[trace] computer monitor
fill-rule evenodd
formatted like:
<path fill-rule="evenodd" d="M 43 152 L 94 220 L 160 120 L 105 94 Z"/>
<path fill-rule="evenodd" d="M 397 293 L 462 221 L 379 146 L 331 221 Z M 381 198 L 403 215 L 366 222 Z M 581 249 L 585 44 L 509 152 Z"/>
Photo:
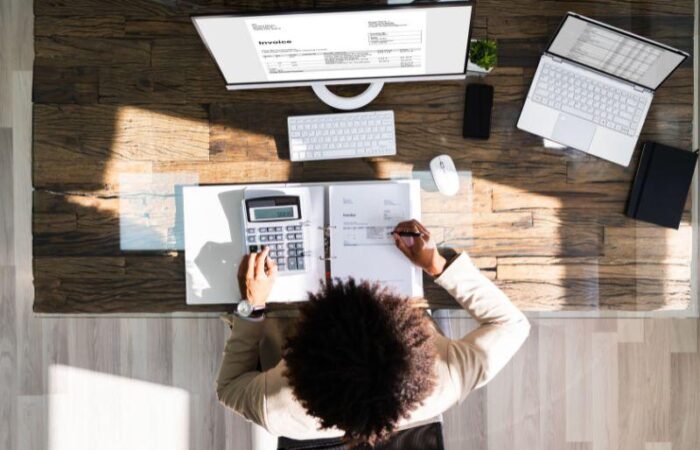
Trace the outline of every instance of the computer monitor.
<path fill-rule="evenodd" d="M 463 79 L 466 75 L 473 3 L 464 1 L 427 4 L 312 10 L 287 12 L 193 16 L 193 23 L 218 66 L 229 90 L 300 86 L 310 85 L 325 102 L 339 109 L 352 109 L 363 106 L 377 96 L 384 82 Z M 364 93 L 355 98 L 337 97 L 324 86 L 330 84 L 355 84 L 372 83 Z"/>

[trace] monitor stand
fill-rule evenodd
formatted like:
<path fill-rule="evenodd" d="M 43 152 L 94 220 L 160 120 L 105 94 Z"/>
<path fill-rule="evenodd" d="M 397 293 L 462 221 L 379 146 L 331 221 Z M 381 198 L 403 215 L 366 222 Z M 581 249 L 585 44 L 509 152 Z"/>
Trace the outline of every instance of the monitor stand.
<path fill-rule="evenodd" d="M 384 82 L 374 82 L 369 84 L 366 90 L 354 97 L 346 97 L 340 96 L 330 91 L 326 85 L 318 83 L 311 84 L 312 89 L 319 99 L 328 105 L 336 109 L 345 110 L 352 110 L 364 107 L 377 97 L 383 87 Z"/>

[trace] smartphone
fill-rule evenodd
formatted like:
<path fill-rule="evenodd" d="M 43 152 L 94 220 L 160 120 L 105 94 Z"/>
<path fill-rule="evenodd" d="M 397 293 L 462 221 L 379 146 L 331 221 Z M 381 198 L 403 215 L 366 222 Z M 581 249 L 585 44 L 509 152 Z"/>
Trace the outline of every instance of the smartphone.
<path fill-rule="evenodd" d="M 484 84 L 469 84 L 466 89 L 464 118 L 463 129 L 463 137 L 468 138 L 489 139 L 490 135 L 491 119 L 491 115 L 493 104 L 493 86 Z"/>

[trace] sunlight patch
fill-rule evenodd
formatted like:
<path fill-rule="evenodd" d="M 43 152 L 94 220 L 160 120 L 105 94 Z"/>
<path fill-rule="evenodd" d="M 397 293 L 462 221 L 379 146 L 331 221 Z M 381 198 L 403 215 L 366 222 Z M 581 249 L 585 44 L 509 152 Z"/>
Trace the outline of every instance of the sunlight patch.
<path fill-rule="evenodd" d="M 189 395 L 187 391 L 178 388 L 62 365 L 53 365 L 49 367 L 50 401 L 48 414 L 49 450 L 119 450 L 123 449 L 174 450 L 189 450 Z"/>

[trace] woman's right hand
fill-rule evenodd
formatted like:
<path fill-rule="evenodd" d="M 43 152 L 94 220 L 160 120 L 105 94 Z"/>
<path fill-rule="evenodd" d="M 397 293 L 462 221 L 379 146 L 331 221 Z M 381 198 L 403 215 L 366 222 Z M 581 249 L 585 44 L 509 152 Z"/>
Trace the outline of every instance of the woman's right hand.
<path fill-rule="evenodd" d="M 445 258 L 439 254 L 437 247 L 429 232 L 418 220 L 403 221 L 397 225 L 392 233 L 396 245 L 403 254 L 416 265 L 422 268 L 425 272 L 434 277 L 438 277 L 444 270 L 446 263 Z M 415 237 L 411 236 L 400 236 L 402 232 L 419 234 Z"/>

